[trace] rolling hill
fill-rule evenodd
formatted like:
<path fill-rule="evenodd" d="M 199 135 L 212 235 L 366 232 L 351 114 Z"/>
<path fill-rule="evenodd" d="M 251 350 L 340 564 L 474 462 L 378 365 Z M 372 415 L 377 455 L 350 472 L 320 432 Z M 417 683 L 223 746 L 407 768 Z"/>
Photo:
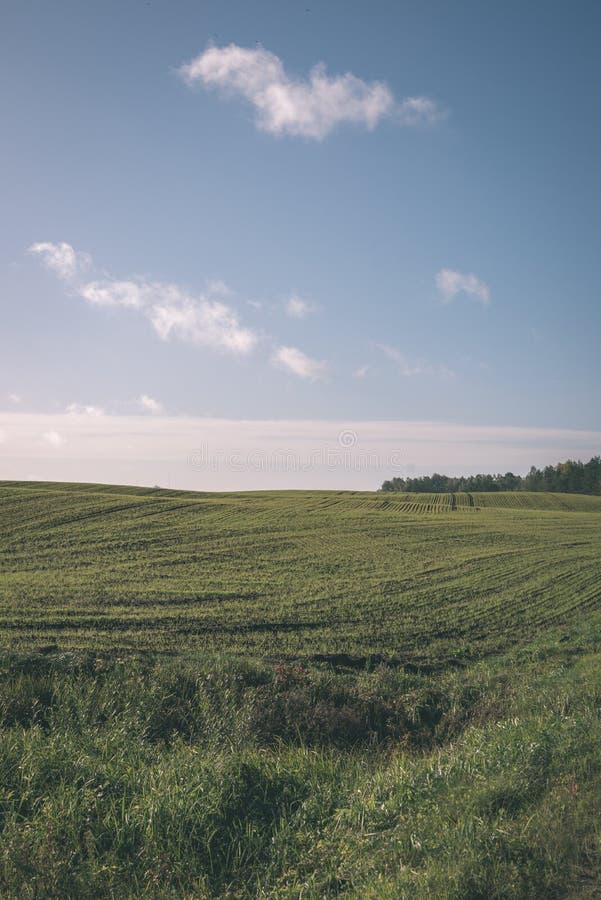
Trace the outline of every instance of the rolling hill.
<path fill-rule="evenodd" d="M 206 494 L 114 486 L 0 482 L 0 893 L 1 897 L 286 898 L 502 898 L 597 897 L 601 875 L 601 715 L 601 498 L 529 493 L 435 495 L 320 492 Z"/>
<path fill-rule="evenodd" d="M 601 604 L 601 497 L 539 493 L 409 495 L 347 492 L 261 492 L 241 494 L 208 494 L 113 486 L 1 482 L 0 487 L 0 561 L 2 577 L 0 638 L 22 648 L 54 643 L 63 648 L 126 648 L 177 652 L 205 649 L 272 657 L 303 658 L 346 653 L 360 659 L 371 655 L 394 656 L 427 666 L 472 659 L 530 639 L 550 627 L 564 627 Z"/>

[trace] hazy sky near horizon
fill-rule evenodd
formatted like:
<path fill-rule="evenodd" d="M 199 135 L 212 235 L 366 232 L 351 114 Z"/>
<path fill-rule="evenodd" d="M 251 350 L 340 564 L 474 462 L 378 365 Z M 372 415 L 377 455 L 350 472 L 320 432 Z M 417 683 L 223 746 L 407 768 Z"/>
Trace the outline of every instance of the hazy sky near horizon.
<path fill-rule="evenodd" d="M 449 453 L 447 470 L 525 467 L 529 451 L 533 463 L 555 462 L 554 453 L 591 456 L 600 430 L 601 138 L 601 7 L 593 2 L 382 2 L 214 2 L 6 0 L 0 13 L 0 104 L 4 139 L 0 145 L 0 299 L 0 478 L 68 472 L 76 446 L 89 480 L 118 480 L 119 434 L 125 447 L 135 421 L 141 422 L 136 453 L 152 460 L 176 421 L 322 422 L 311 431 L 313 442 L 336 440 L 346 424 L 358 443 L 367 422 L 391 423 L 397 443 L 409 435 L 401 422 L 455 429 L 462 453 Z M 451 432 L 404 455 L 407 466 L 444 468 Z M 166 456 L 181 469 L 178 486 L 212 486 L 191 478 L 181 435 Z M 111 453 L 97 452 L 85 438 L 92 420 L 94 436 L 111 435 Z M 478 428 L 488 450 L 471 454 L 464 440 Z M 266 475 L 250 471 L 236 487 L 262 487 Z M 520 455 L 502 452 L 519 428 Z M 367 486 L 366 472 L 348 475 L 348 487 Z M 298 471 L 276 485 L 300 486 Z M 257 439 L 240 426 L 249 453 Z M 373 471 L 374 487 L 388 474 Z M 132 481 L 159 480 L 149 472 Z"/>

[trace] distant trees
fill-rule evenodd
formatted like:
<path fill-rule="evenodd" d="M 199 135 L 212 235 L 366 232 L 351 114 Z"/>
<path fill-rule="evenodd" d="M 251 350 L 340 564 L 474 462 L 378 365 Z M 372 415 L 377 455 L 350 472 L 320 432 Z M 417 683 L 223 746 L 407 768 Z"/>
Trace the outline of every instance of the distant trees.
<path fill-rule="evenodd" d="M 569 493 L 601 494 L 601 456 L 596 456 L 586 463 L 570 460 L 559 463 L 555 466 L 548 465 L 542 470 L 532 466 L 527 475 L 520 476 L 510 472 L 503 474 L 480 474 L 468 476 L 453 477 L 439 474 L 414 478 L 393 477 L 382 484 L 381 491 L 417 492 L 423 493 L 514 491 L 545 491 Z"/>

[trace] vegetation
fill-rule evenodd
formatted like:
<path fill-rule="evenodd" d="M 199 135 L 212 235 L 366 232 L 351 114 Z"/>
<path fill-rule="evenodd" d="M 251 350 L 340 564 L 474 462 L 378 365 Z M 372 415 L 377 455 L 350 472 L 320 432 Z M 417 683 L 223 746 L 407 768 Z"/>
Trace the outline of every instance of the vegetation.
<path fill-rule="evenodd" d="M 358 666 L 373 657 L 389 657 L 435 667 L 475 659 L 511 646 L 517 635 L 526 642 L 554 623 L 575 621 L 598 602 L 601 498 L 576 495 L 528 494 L 435 495 L 317 492 L 276 492 L 249 494 L 191 494 L 183 492 L 95 486 L 6 485 L 1 488 L 0 556 L 2 584 L 0 642 L 24 650 L 55 644 L 61 649 L 131 649 L 195 654 L 198 650 L 305 661 L 343 653 L 355 657 Z"/>
<path fill-rule="evenodd" d="M 429 493 L 443 492 L 540 491 L 579 493 L 597 495 L 601 494 L 601 456 L 596 456 L 586 463 L 570 460 L 553 466 L 549 465 L 542 470 L 532 466 L 528 474 L 523 477 L 509 472 L 505 474 L 479 474 L 471 476 L 452 477 L 436 473 L 431 476 L 404 479 L 399 477 L 395 477 L 382 483 L 381 491 L 390 491 Z"/>
<path fill-rule="evenodd" d="M 0 735 L 0 897 L 183 897 L 532 898 L 596 896 L 601 875 L 600 563 L 601 498 L 578 495 L 503 493 L 425 495 L 316 492 L 216 495 L 99 486 L 0 484 Z"/>

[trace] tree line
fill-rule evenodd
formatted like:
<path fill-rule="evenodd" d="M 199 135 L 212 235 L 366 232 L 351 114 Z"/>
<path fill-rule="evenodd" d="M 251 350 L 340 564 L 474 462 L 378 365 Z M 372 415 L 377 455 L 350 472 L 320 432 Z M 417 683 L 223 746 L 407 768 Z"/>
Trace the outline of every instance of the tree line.
<path fill-rule="evenodd" d="M 436 473 L 432 475 L 413 478 L 393 477 L 382 484 L 381 491 L 389 491 L 434 493 L 457 492 L 529 491 L 544 491 L 601 495 L 601 456 L 595 456 L 586 463 L 570 460 L 538 469 L 533 465 L 527 475 L 522 476 L 509 472 L 502 474 L 481 474 L 466 476 L 453 477 Z"/>

